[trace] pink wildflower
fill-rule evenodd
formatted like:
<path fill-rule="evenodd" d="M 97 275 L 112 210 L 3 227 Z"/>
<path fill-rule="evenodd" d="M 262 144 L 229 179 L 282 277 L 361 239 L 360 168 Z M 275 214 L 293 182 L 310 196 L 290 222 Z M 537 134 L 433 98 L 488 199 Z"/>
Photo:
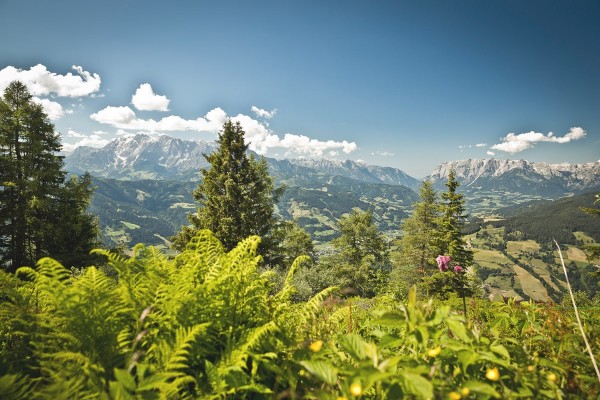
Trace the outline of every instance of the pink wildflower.
<path fill-rule="evenodd" d="M 439 271 L 444 272 L 448 270 L 451 259 L 451 257 L 449 256 L 445 256 L 439 255 L 436 259 L 438 265 Z"/>
<path fill-rule="evenodd" d="M 464 272 L 463 266 L 462 268 L 460 265 L 455 265 L 454 267 L 454 271 L 457 272 Z"/>

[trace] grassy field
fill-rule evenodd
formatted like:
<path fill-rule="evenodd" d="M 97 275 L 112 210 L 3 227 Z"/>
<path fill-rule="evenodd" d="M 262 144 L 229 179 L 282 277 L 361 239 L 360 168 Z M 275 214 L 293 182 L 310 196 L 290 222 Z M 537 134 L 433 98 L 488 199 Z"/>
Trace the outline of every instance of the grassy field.
<path fill-rule="evenodd" d="M 507 252 L 513 256 L 518 258 L 519 253 L 524 252 L 534 253 L 540 251 L 540 245 L 536 242 L 532 240 L 528 240 L 524 241 L 507 241 Z"/>
<path fill-rule="evenodd" d="M 581 249 L 571 246 L 569 246 L 566 252 L 566 256 L 569 260 L 577 262 L 582 262 L 587 263 L 587 260 L 586 255 Z"/>
<path fill-rule="evenodd" d="M 546 289 L 539 279 L 536 278 L 523 268 L 514 264 L 513 269 L 516 275 L 516 280 L 518 280 L 524 293 L 532 299 L 536 301 L 542 301 L 546 302 L 551 300 Z"/>
<path fill-rule="evenodd" d="M 125 227 L 131 230 L 139 229 L 140 227 L 139 225 L 135 224 L 125 221 L 120 221 Z"/>

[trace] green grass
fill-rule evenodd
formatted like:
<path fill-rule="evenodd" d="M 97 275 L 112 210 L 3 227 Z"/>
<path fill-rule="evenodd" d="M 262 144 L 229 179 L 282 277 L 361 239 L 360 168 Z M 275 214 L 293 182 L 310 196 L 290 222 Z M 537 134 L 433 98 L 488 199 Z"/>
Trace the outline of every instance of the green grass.
<path fill-rule="evenodd" d="M 583 262 L 587 264 L 587 259 L 586 255 L 581 249 L 571 246 L 569 246 L 566 252 L 566 256 L 569 260 L 577 262 Z"/>
<path fill-rule="evenodd" d="M 583 232 L 576 231 L 578 232 L 573 232 L 573 236 L 574 235 L 576 239 L 581 241 L 585 244 L 588 244 L 595 243 L 595 240 L 591 237 Z"/>
<path fill-rule="evenodd" d="M 536 301 L 549 301 L 550 298 L 546 289 L 539 279 L 530 274 L 528 271 L 521 267 L 514 265 L 513 269 L 516 275 L 515 280 L 519 282 L 522 289 L 524 293 L 532 299 Z"/>
<path fill-rule="evenodd" d="M 119 221 L 126 227 L 131 230 L 139 229 L 140 227 L 140 225 L 135 224 L 125 221 Z"/>
<path fill-rule="evenodd" d="M 528 240 L 524 241 L 507 241 L 507 252 L 513 256 L 517 256 L 521 252 L 527 252 L 534 253 L 540 251 L 540 245 L 533 240 Z"/>

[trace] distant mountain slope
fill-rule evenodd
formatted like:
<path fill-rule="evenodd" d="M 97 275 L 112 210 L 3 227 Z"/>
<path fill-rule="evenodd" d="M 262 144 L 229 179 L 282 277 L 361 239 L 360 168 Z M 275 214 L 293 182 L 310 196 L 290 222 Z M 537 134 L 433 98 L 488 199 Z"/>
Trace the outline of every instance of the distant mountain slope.
<path fill-rule="evenodd" d="M 340 176 L 368 183 L 380 183 L 394 185 L 400 185 L 408 187 L 416 191 L 420 181 L 410 176 L 404 172 L 396 168 L 368 165 L 349 160 L 343 161 L 339 161 L 324 159 L 295 159 L 288 161 L 292 164 L 309 168 L 331 176 Z"/>
<path fill-rule="evenodd" d="M 95 176 L 107 178 L 129 180 L 150 179 L 185 180 L 197 180 L 199 169 L 209 166 L 204 156 L 214 150 L 214 143 L 178 139 L 163 135 L 157 136 L 139 134 L 134 136 L 115 139 L 102 148 L 79 147 L 65 157 L 65 166 L 68 171 L 75 173 L 89 172 Z M 364 165 L 350 160 L 340 161 L 303 159 L 281 160 L 267 158 L 271 174 L 279 181 L 293 184 L 318 183 L 334 176 L 340 176 L 364 182 L 407 186 L 413 190 L 417 189 L 419 181 L 396 168 Z"/>
<path fill-rule="evenodd" d="M 506 233 L 520 232 L 523 238 L 535 240 L 541 243 L 551 243 L 555 238 L 559 243 L 574 244 L 578 241 L 573 232 L 584 232 L 596 241 L 600 243 L 600 218 L 592 216 L 582 211 L 580 207 L 597 208 L 594 204 L 596 192 L 596 191 L 575 196 L 562 198 L 558 200 L 536 203 L 527 206 L 513 207 L 499 210 L 507 219 L 494 223 L 494 225 L 506 227 Z"/>
<path fill-rule="evenodd" d="M 478 215 L 494 214 L 498 209 L 508 206 L 521 204 L 536 200 L 556 199 L 569 194 L 580 193 L 600 187 L 600 162 L 573 165 L 563 164 L 534 163 L 523 160 L 472 159 L 460 161 L 441 163 L 429 177 L 437 189 L 445 189 L 444 185 L 451 167 L 455 169 L 457 179 L 461 184 L 458 190 L 465 194 L 468 210 L 472 213 Z"/>
<path fill-rule="evenodd" d="M 76 173 L 90 172 L 94 176 L 109 178 L 134 180 L 139 179 L 161 179 L 184 180 L 197 179 L 198 170 L 209 165 L 202 154 L 214 151 L 213 145 L 205 142 L 178 139 L 163 135 L 157 136 L 139 134 L 134 136 L 118 138 L 99 149 L 87 147 L 79 147 L 65 157 L 65 166 L 67 170 Z"/>
<path fill-rule="evenodd" d="M 450 169 L 454 168 L 457 178 L 465 188 L 476 188 L 513 190 L 528 190 L 542 194 L 563 194 L 569 192 L 580 192 L 595 187 L 600 187 L 600 162 L 580 164 L 558 164 L 536 163 L 523 160 L 473 159 L 458 161 L 446 162 L 439 165 L 428 178 L 440 187 L 446 180 Z"/>
<path fill-rule="evenodd" d="M 193 199 L 192 192 L 198 183 L 193 181 L 135 180 L 129 181 L 101 178 L 94 178 L 95 194 L 91 203 L 90 212 L 99 216 L 104 243 L 108 246 L 114 246 L 121 243 L 132 245 L 139 242 L 150 244 L 164 244 L 162 237 L 167 237 L 176 233 L 182 225 L 188 225 L 187 214 L 195 211 L 196 204 Z M 328 182 L 304 186 L 289 186 L 277 206 L 278 213 L 285 219 L 297 219 L 300 225 L 310 232 L 317 242 L 326 241 L 338 235 L 337 222 L 341 216 L 356 207 L 373 211 L 375 221 L 380 229 L 391 235 L 397 234 L 400 226 L 400 221 L 407 216 L 412 204 L 418 197 L 415 192 L 403 186 L 359 182 L 351 179 L 340 177 L 330 177 Z"/>

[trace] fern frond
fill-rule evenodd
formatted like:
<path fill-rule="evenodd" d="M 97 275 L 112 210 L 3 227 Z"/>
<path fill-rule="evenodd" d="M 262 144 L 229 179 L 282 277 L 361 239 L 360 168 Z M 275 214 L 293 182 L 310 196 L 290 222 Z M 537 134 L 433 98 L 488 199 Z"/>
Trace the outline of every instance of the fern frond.
<path fill-rule="evenodd" d="M 339 290 L 339 288 L 334 286 L 325 289 L 315 295 L 306 302 L 300 311 L 300 318 L 303 323 L 306 323 L 315 318 L 320 308 L 326 297 L 330 295 Z"/>
<path fill-rule="evenodd" d="M 307 256 L 300 256 L 295 259 L 290 268 L 286 276 L 283 286 L 281 290 L 275 297 L 276 301 L 281 305 L 287 303 L 289 300 L 291 295 L 296 292 L 296 288 L 293 282 L 293 279 L 298 269 L 304 264 L 312 262 L 311 258 Z"/>
<path fill-rule="evenodd" d="M 3 400 L 19 400 L 33 397 L 33 387 L 30 378 L 22 375 L 14 374 L 7 374 L 0 377 L 0 394 Z"/>

